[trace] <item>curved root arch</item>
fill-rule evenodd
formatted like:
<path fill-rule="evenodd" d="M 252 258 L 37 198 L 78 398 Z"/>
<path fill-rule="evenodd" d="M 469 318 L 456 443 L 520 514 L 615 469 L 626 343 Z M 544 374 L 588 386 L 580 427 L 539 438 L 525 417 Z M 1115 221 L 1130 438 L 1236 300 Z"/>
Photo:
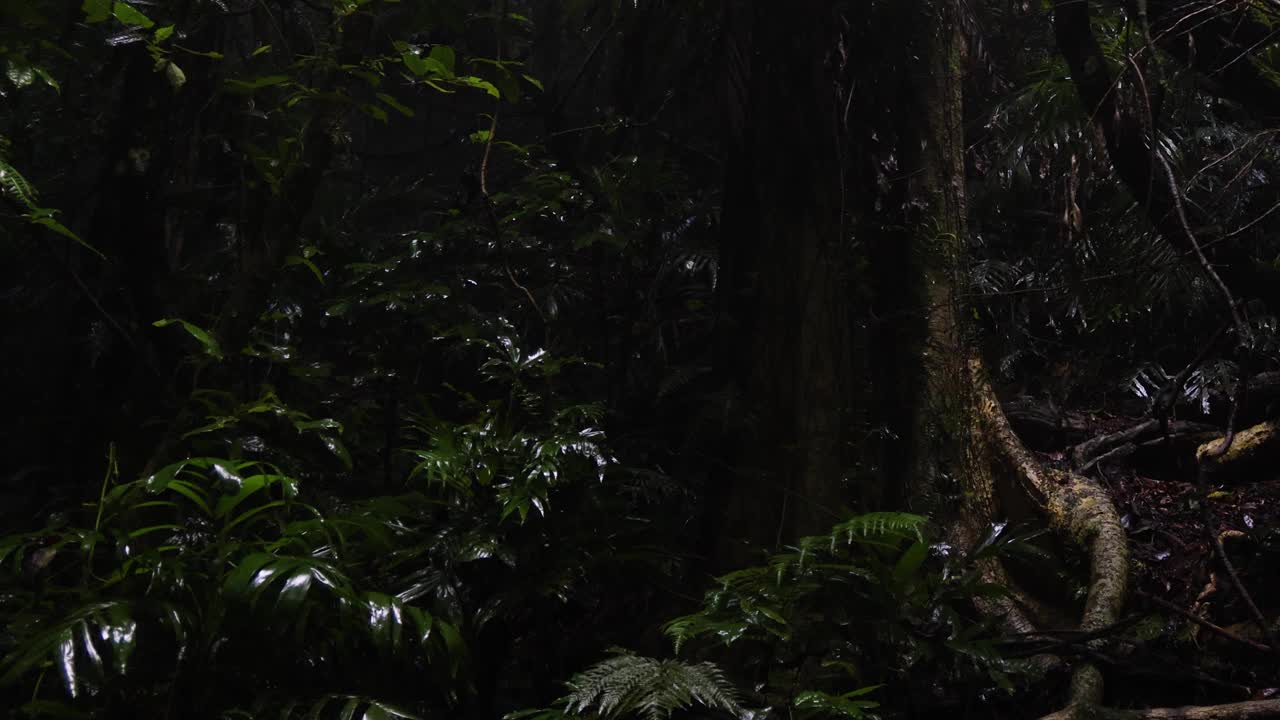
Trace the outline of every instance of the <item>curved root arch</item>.
<path fill-rule="evenodd" d="M 1072 540 L 1088 554 L 1090 569 L 1089 590 L 1079 628 L 1086 632 L 1101 630 L 1117 622 L 1126 600 L 1128 580 L 1128 553 L 1127 538 L 1109 493 L 1095 480 L 1069 472 L 1045 467 L 1029 453 L 1013 431 L 988 379 L 980 358 L 973 354 L 967 364 L 978 436 L 969 454 L 968 491 L 989 506 L 994 493 L 994 475 L 998 472 L 1009 473 L 1038 504 L 1053 530 Z M 1092 664 L 1076 667 L 1072 680 L 1069 704 L 1071 708 L 1092 707 L 1101 702 L 1103 689 L 1102 673 Z"/>

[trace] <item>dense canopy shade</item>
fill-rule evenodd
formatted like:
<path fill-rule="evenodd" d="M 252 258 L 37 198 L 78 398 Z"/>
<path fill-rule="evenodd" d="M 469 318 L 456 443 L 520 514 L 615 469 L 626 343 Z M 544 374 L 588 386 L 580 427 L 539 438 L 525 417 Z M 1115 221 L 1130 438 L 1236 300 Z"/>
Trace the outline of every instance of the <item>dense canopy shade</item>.
<path fill-rule="evenodd" d="M 10 411 L 0 439 L 0 711 L 13 718 L 434 718 L 530 720 L 720 718 L 1280 718 L 1280 322 L 1280 6 L 1273 0 L 721 0 L 0 0 L 0 317 L 4 322 L 0 391 Z"/>

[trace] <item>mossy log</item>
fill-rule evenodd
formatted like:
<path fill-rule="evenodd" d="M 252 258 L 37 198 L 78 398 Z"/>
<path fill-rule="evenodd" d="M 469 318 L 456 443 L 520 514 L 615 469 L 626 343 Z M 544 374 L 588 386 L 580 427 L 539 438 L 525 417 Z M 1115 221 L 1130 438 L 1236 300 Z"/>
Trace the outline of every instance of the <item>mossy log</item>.
<path fill-rule="evenodd" d="M 1238 479 L 1253 473 L 1264 472 L 1280 458 L 1280 421 L 1267 421 L 1237 432 L 1226 452 L 1219 455 L 1225 438 L 1219 438 L 1200 445 L 1196 453 L 1197 460 L 1219 480 Z"/>

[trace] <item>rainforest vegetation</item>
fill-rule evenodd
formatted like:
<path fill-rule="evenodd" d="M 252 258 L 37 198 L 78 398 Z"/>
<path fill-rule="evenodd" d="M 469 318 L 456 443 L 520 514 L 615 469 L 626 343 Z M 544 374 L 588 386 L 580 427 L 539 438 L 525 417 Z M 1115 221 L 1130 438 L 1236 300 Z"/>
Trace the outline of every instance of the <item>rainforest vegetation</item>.
<path fill-rule="evenodd" d="M 7 412 L 0 438 L 0 716 L 14 718 L 616 720 L 1280 718 L 1280 2 L 1266 0 L 0 0 L 0 394 Z"/>

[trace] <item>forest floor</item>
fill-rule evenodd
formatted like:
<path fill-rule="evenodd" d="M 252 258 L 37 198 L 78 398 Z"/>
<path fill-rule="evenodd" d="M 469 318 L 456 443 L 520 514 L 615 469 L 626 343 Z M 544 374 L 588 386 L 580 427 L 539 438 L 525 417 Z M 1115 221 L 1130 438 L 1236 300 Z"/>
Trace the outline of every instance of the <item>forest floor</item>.
<path fill-rule="evenodd" d="M 1213 538 L 1218 538 L 1242 585 L 1274 630 L 1280 618 L 1280 462 L 1253 468 L 1246 476 L 1216 478 L 1210 474 L 1198 484 L 1194 442 L 1175 443 L 1167 438 L 1149 439 L 1128 445 L 1128 451 L 1094 462 L 1089 471 L 1108 488 L 1129 538 L 1131 612 L 1139 613 L 1125 636 L 1131 654 L 1117 664 L 1138 676 L 1123 695 L 1139 695 L 1162 686 L 1170 702 L 1200 703 L 1280 698 L 1280 666 L 1255 615 L 1216 551 Z M 1086 439 L 1121 433 L 1144 422 L 1144 417 L 1077 416 L 1071 445 L 1056 443 L 1056 448 L 1041 446 L 1037 454 L 1046 464 L 1064 466 Z"/>

